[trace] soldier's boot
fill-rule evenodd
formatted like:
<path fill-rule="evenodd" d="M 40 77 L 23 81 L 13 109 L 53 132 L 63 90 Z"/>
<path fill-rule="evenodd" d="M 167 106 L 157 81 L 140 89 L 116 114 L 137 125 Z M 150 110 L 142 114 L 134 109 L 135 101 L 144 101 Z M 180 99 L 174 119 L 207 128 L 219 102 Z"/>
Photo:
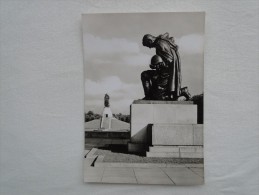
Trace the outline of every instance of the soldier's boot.
<path fill-rule="evenodd" d="M 186 102 L 187 101 L 191 99 L 191 95 L 188 90 L 188 87 L 183 87 L 185 88 L 181 88 L 181 91 L 180 96 L 184 96 L 186 98 Z"/>

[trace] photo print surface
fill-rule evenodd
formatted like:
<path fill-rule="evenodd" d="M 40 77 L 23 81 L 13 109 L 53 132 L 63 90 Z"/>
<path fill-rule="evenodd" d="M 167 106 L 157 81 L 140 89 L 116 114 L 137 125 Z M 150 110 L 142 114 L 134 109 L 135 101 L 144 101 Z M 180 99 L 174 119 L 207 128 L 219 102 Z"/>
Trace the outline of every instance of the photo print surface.
<path fill-rule="evenodd" d="M 82 14 L 84 58 L 85 94 L 84 108 L 85 112 L 84 182 L 103 183 L 155 184 L 178 185 L 200 185 L 204 183 L 203 134 L 203 125 L 204 45 L 205 12 L 172 12 L 168 13 L 128 13 Z"/>

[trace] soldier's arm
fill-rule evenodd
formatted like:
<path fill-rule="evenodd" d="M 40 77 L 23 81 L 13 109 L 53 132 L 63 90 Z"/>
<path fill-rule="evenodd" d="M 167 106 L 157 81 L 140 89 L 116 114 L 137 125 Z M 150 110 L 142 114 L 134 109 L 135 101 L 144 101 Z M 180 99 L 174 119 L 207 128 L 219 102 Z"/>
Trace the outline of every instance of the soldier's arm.
<path fill-rule="evenodd" d="M 161 57 L 165 63 L 166 64 L 171 63 L 173 60 L 173 56 L 171 55 L 171 51 L 169 46 L 165 44 L 161 43 L 157 45 L 156 48 L 156 54 L 160 56 L 161 56 Z"/>

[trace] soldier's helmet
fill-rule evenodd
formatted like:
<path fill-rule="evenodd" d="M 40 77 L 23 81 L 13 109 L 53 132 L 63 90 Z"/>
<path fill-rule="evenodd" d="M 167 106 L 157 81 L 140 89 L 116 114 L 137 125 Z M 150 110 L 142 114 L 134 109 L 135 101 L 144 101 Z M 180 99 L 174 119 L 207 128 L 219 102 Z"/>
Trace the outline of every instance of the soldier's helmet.
<path fill-rule="evenodd" d="M 155 65 L 159 64 L 163 62 L 162 58 L 158 55 L 154 55 L 151 59 L 151 65 Z"/>

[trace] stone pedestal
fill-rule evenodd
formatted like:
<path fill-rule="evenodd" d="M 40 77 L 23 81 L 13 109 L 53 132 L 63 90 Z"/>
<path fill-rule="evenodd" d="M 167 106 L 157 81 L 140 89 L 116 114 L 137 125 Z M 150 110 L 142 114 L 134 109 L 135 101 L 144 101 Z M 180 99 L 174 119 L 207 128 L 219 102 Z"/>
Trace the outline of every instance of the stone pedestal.
<path fill-rule="evenodd" d="M 175 141 L 175 145 L 182 143 L 186 145 L 194 145 L 194 136 L 198 146 L 201 145 L 198 140 L 200 136 L 194 133 L 194 128 L 200 129 L 192 124 L 197 124 L 197 105 L 195 105 L 190 101 L 158 101 L 136 100 L 131 106 L 131 142 L 128 148 L 130 152 L 140 151 L 147 149 L 142 146 L 155 145 L 172 145 Z"/>
<path fill-rule="evenodd" d="M 132 142 L 137 143 L 147 143 L 147 126 L 150 124 L 197 124 L 197 105 L 193 105 L 191 101 L 153 101 L 135 100 L 131 106 L 131 138 Z"/>
<path fill-rule="evenodd" d="M 152 140 L 151 144 L 155 146 L 158 145 L 162 145 L 166 146 L 175 145 L 196 146 L 199 146 L 203 145 L 203 125 L 197 124 L 154 124 L 151 129 L 152 133 Z"/>

